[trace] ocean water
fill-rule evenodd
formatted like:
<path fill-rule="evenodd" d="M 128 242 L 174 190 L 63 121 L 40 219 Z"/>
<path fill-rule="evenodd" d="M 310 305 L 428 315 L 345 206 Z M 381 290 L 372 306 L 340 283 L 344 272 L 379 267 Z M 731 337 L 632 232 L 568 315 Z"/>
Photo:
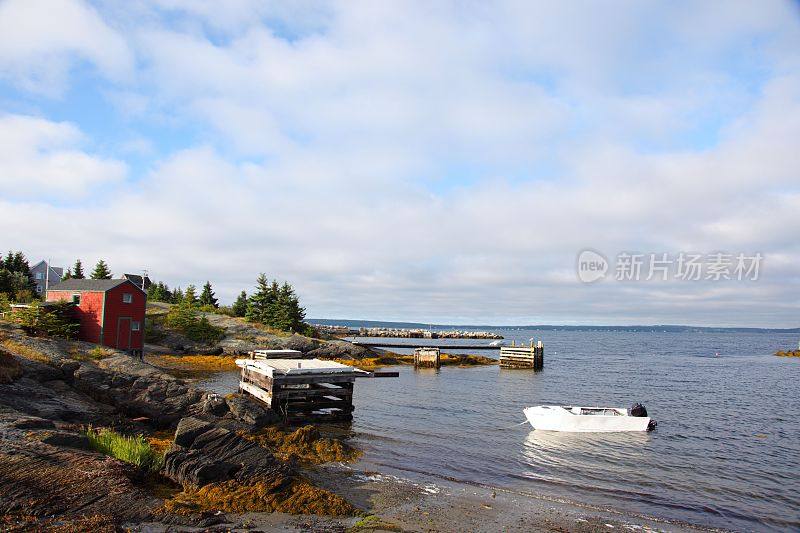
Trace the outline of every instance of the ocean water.
<path fill-rule="evenodd" d="M 490 486 L 667 519 L 738 530 L 798 530 L 800 518 L 800 359 L 774 357 L 775 350 L 796 347 L 797 335 L 757 333 L 670 333 L 504 330 L 504 337 L 526 343 L 532 337 L 545 342 L 545 367 L 543 371 L 507 370 L 495 367 L 423 369 L 399 367 L 399 379 L 362 379 L 356 384 L 354 421 L 349 429 L 353 444 L 363 449 L 368 462 L 414 476 Z M 641 401 L 659 425 L 655 432 L 636 434 L 570 434 L 535 431 L 528 425 L 514 425 L 524 420 L 523 407 L 541 404 L 628 406 Z M 217 379 L 211 386 L 225 392 L 236 387 L 234 375 Z"/>

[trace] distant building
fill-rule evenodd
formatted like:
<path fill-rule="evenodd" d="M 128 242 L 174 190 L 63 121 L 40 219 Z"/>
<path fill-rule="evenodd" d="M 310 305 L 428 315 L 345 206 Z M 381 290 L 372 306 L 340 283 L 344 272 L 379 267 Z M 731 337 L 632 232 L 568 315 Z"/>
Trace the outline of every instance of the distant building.
<path fill-rule="evenodd" d="M 146 275 L 144 278 L 140 275 L 132 274 L 124 274 L 120 277 L 123 279 L 127 279 L 139 287 L 146 291 L 151 286 L 151 280 Z"/>
<path fill-rule="evenodd" d="M 80 321 L 79 339 L 138 354 L 143 350 L 143 336 L 146 302 L 146 293 L 132 282 L 126 279 L 99 280 L 87 279 L 70 279 L 63 281 L 56 287 L 47 291 L 47 301 L 69 301 L 75 304 L 74 312 Z"/>
<path fill-rule="evenodd" d="M 40 295 L 44 294 L 48 288 L 47 283 L 51 287 L 61 282 L 61 279 L 63 275 L 63 268 L 50 266 L 46 261 L 43 260 L 30 268 L 31 275 L 36 285 L 36 293 Z M 48 277 L 48 266 L 49 268 L 49 280 Z"/>

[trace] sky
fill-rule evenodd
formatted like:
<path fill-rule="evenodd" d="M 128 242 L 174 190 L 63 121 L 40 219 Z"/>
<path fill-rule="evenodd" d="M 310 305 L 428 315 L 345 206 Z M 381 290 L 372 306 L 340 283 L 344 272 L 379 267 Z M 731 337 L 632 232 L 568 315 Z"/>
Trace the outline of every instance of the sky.
<path fill-rule="evenodd" d="M 258 273 L 293 283 L 310 317 L 477 324 L 683 324 L 721 326 L 799 327 L 800 319 L 800 3 L 771 1 L 669 2 L 434 1 L 265 1 L 159 0 L 118 3 L 70 0 L 0 0 L 0 250 L 23 250 L 32 262 L 45 258 L 66 269 L 79 257 L 88 267 L 105 258 L 114 274 L 148 272 L 171 286 L 211 282 L 223 303 L 252 288 Z M 653 255 L 670 263 L 668 274 L 629 280 L 620 266 L 628 255 L 642 260 L 647 272 Z M 578 255 L 589 249 L 608 261 L 607 274 L 590 284 L 581 280 Z M 700 280 L 677 275 L 680 254 L 696 254 L 704 267 Z M 739 280 L 734 269 L 739 255 L 759 266 Z"/>

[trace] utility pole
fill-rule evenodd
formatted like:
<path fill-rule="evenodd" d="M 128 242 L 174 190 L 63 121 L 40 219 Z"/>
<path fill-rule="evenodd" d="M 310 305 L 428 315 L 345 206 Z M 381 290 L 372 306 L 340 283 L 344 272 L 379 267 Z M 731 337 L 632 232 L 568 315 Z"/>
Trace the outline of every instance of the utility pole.
<path fill-rule="evenodd" d="M 141 289 L 146 292 L 145 283 L 146 285 L 146 280 L 148 276 L 149 273 L 147 269 L 143 269 L 145 270 L 142 270 L 142 285 Z"/>

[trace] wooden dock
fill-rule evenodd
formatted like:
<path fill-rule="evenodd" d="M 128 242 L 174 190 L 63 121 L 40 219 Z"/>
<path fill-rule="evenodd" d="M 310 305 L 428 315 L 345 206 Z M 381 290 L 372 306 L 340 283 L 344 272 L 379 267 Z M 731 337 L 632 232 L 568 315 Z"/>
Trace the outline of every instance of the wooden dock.
<path fill-rule="evenodd" d="M 513 345 L 509 347 L 502 347 L 500 350 L 499 364 L 501 368 L 524 369 L 530 369 L 539 370 L 543 369 L 544 356 L 543 355 L 543 344 L 541 340 L 535 346 L 532 340 L 529 346 L 519 346 Z"/>
<path fill-rule="evenodd" d="M 439 348 L 421 347 L 414 349 L 414 364 L 415 368 L 425 367 L 430 368 L 440 368 L 441 365 L 440 360 L 440 352 Z"/>
<path fill-rule="evenodd" d="M 354 383 L 357 377 L 398 377 L 398 372 L 369 372 L 336 362 L 316 359 L 250 359 L 236 359 L 236 364 L 241 368 L 240 391 L 248 394 L 265 403 L 288 423 L 324 421 L 328 422 L 352 420 Z"/>

